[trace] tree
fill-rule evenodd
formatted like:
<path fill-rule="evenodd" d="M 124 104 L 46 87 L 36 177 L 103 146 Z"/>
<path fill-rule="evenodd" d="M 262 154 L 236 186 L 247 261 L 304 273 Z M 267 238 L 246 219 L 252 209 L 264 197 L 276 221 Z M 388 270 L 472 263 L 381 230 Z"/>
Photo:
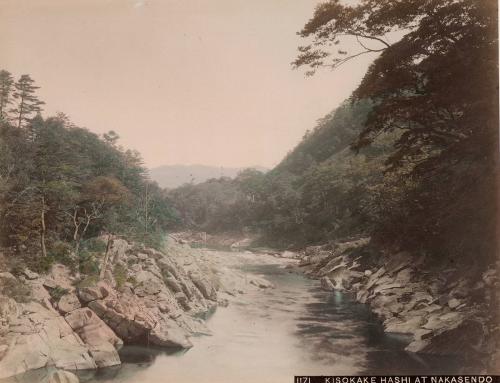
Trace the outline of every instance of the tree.
<path fill-rule="evenodd" d="M 5 70 L 1 70 L 0 73 L 0 120 L 7 120 L 7 109 L 8 105 L 12 102 L 11 95 L 12 88 L 14 81 L 12 76 L 9 72 Z"/>
<path fill-rule="evenodd" d="M 115 131 L 111 130 L 108 132 L 103 134 L 103 138 L 105 142 L 114 147 L 115 147 L 120 137 L 119 136 Z"/>
<path fill-rule="evenodd" d="M 42 111 L 42 107 L 45 103 L 39 100 L 35 93 L 39 87 L 34 85 L 34 80 L 27 74 L 21 76 L 15 84 L 15 90 L 12 97 L 17 101 L 17 106 L 10 111 L 14 114 L 13 118 L 15 118 L 17 127 L 20 128 L 27 123 L 38 113 Z"/>
<path fill-rule="evenodd" d="M 497 5 L 495 1 L 460 0 L 390 1 L 362 0 L 355 5 L 345 5 L 336 0 L 330 0 L 318 6 L 314 15 L 299 34 L 304 38 L 313 39 L 311 43 L 300 48 L 294 67 L 307 66 L 309 74 L 324 66 L 334 68 L 360 55 L 376 52 L 378 55 L 352 96 L 353 101 L 368 98 L 374 100 L 374 106 L 363 129 L 351 147 L 357 151 L 370 144 L 383 132 L 400 132 L 386 163 L 388 170 L 398 172 L 412 182 L 400 182 L 399 186 L 412 185 L 396 210 L 390 210 L 381 219 L 377 234 L 380 239 L 441 256 L 473 260 L 479 247 L 482 259 L 491 258 L 494 254 L 495 232 L 496 187 L 495 180 L 498 169 L 498 124 Z M 335 48 L 347 39 L 358 40 L 361 52 Z M 390 44 L 385 35 L 398 32 L 400 39 Z M 412 219 L 399 219 L 406 216 Z"/>

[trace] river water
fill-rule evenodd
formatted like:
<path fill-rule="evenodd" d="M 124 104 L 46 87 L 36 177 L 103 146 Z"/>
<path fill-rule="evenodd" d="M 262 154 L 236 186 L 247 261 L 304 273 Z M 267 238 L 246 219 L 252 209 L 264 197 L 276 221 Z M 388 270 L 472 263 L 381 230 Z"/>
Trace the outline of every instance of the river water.
<path fill-rule="evenodd" d="M 100 371 L 92 377 L 81 376 L 81 380 L 90 382 L 151 383 L 169 382 L 176 383 L 193 382 L 202 383 L 231 382 L 288 383 L 293 381 L 293 375 L 388 374 L 444 374 L 457 372 L 458 362 L 449 358 L 419 357 L 404 351 L 405 339 L 384 334 L 380 324 L 365 305 L 358 304 L 349 297 L 339 292 L 330 293 L 320 290 L 318 282 L 284 269 L 282 264 L 243 263 L 234 265 L 249 274 L 262 275 L 275 284 L 276 288 L 249 292 L 240 296 L 227 307 L 220 307 L 206 322 L 214 335 L 192 338 L 194 347 L 186 352 L 171 353 L 138 347 L 125 347 L 121 352 L 123 366 Z"/>
<path fill-rule="evenodd" d="M 259 262 L 259 256 L 218 252 L 218 256 L 229 261 L 223 263 L 246 273 L 249 277 L 253 274 L 263 276 L 275 285 L 274 289 L 255 289 L 233 299 L 227 307 L 220 307 L 208 318 L 207 324 L 214 335 L 191 338 L 194 348 L 183 352 L 172 352 L 142 347 L 126 346 L 120 352 L 123 365 L 116 367 L 79 373 L 80 381 L 91 383 L 186 383 L 190 382 L 205 383 L 291 383 L 294 375 L 429 374 L 449 374 L 458 372 L 458 361 L 444 357 L 422 357 L 403 351 L 407 340 L 401 337 L 385 334 L 380 324 L 367 306 L 357 303 L 350 296 L 337 292 L 321 291 L 318 280 L 312 280 L 286 269 L 282 260 Z M 34 382 L 27 373 L 20 382 Z"/>

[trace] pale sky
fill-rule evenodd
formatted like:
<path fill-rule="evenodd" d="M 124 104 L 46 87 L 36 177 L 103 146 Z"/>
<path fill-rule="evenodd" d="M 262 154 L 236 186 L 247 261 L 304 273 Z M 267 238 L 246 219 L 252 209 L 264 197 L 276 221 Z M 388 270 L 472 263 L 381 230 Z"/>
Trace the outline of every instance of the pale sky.
<path fill-rule="evenodd" d="M 259 165 L 269 167 L 276 165 L 299 141 L 307 129 L 313 128 L 316 121 L 334 108 L 348 96 L 360 81 L 373 56 L 355 60 L 333 72 L 327 70 L 307 79 L 301 70 L 292 70 L 290 63 L 295 58 L 296 48 L 301 42 L 296 33 L 312 15 L 317 0 L 0 0 L 0 67 L 18 75 L 29 73 L 41 88 L 38 95 L 46 102 L 45 116 L 61 111 L 70 116 L 74 123 L 98 133 L 114 130 L 121 135 L 121 145 L 141 152 L 147 166 L 153 167 L 165 164 L 197 164 L 238 167 Z"/>

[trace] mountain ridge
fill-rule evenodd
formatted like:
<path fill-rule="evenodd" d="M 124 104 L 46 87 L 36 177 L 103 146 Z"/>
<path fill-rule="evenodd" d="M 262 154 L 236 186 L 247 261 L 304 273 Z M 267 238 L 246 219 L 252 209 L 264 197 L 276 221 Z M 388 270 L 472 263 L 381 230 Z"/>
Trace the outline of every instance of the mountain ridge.
<path fill-rule="evenodd" d="M 175 188 L 186 183 L 191 183 L 196 184 L 201 183 L 209 179 L 214 178 L 227 177 L 232 178 L 236 177 L 238 173 L 245 169 L 250 168 L 265 172 L 269 170 L 267 168 L 260 166 L 238 167 L 221 167 L 198 164 L 191 165 L 179 164 L 172 165 L 163 165 L 149 169 L 149 173 L 152 180 L 157 182 L 161 188 Z"/>

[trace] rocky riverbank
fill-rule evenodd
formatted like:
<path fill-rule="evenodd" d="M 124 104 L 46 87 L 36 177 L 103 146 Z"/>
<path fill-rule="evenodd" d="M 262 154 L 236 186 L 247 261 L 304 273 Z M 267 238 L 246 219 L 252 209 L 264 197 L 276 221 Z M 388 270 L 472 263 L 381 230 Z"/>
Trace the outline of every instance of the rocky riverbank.
<path fill-rule="evenodd" d="M 73 275 L 66 266 L 55 264 L 47 275 L 42 276 L 25 269 L 17 275 L 6 272 L 0 273 L 3 294 L 0 295 L 0 378 L 7 378 L 30 370 L 51 367 L 63 370 L 85 370 L 113 366 L 121 363 L 118 351 L 123 344 L 139 344 L 163 347 L 188 348 L 192 346 L 189 338 L 194 335 L 210 333 L 202 318 L 219 304 L 224 306 L 229 302 L 224 296 L 230 297 L 245 293 L 246 289 L 272 288 L 265 279 L 245 280 L 243 274 L 220 266 L 211 254 L 193 249 L 170 238 L 163 252 L 138 246 L 121 239 L 115 239 L 109 251 L 111 261 L 102 280 Z M 12 299 L 23 291 L 22 299 Z"/>
<path fill-rule="evenodd" d="M 494 291 L 499 287 L 499 278 L 494 268 L 484 271 L 479 279 L 468 278 L 466 273 L 458 268 L 449 268 L 438 273 L 430 271 L 425 265 L 425 258 L 416 259 L 405 252 L 382 256 L 373 252 L 369 246 L 370 238 L 362 238 L 354 241 L 309 247 L 302 254 L 298 268 L 312 277 L 319 278 L 324 289 L 329 290 L 339 290 L 352 293 L 359 302 L 368 304 L 381 320 L 386 332 L 405 334 L 410 338 L 406 350 L 410 352 L 441 355 L 456 355 L 464 357 L 464 372 L 498 372 L 500 358 L 497 341 L 500 331 L 498 324 L 492 319 L 494 307 Z"/>

